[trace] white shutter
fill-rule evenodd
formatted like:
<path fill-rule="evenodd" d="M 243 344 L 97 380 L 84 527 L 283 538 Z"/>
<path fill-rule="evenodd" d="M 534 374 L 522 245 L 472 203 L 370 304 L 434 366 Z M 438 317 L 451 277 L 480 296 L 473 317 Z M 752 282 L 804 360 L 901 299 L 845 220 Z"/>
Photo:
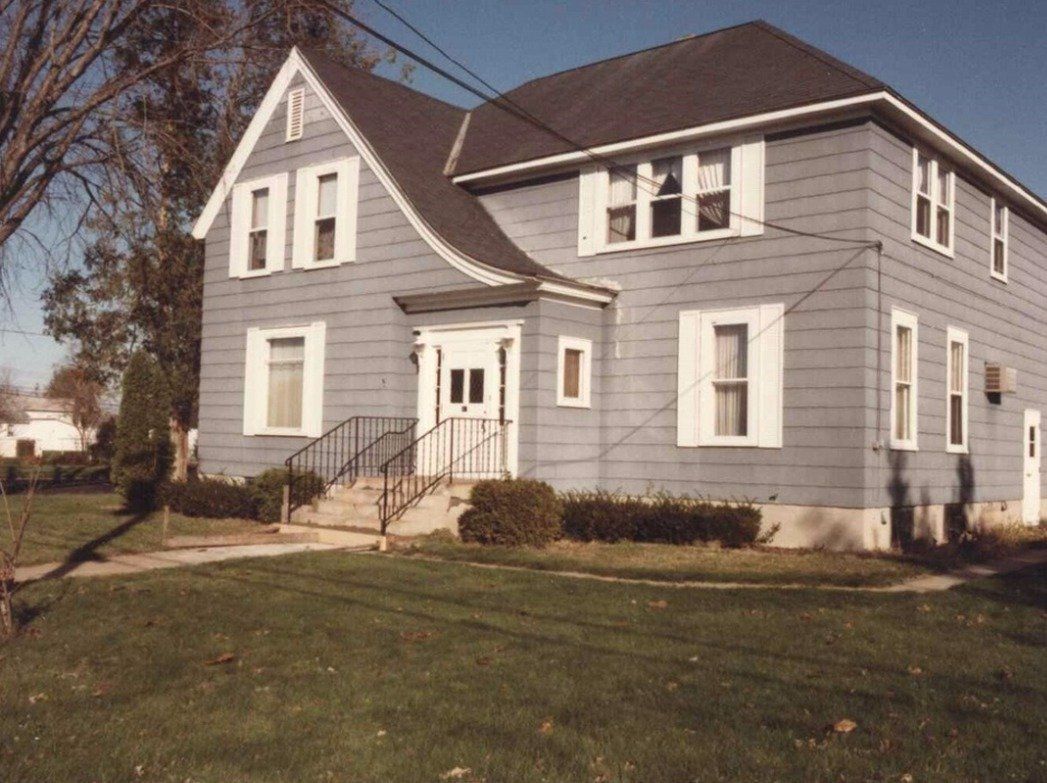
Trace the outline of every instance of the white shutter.
<path fill-rule="evenodd" d="M 581 169 L 579 175 L 578 223 L 578 257 L 595 255 L 597 247 L 597 233 L 599 222 L 597 212 L 597 186 L 602 170 L 597 166 L 590 166 Z"/>
<path fill-rule="evenodd" d="M 295 190 L 295 213 L 292 255 L 292 268 L 303 268 L 312 261 L 314 237 L 313 217 L 316 213 L 317 179 L 311 168 L 304 168 L 297 171 Z"/>
<path fill-rule="evenodd" d="M 270 181 L 266 258 L 266 272 L 283 271 L 286 251 L 287 197 L 287 185 L 288 175 L 285 173 L 274 176 Z"/>
<path fill-rule="evenodd" d="M 740 170 L 736 175 L 736 186 L 739 190 L 740 234 L 745 237 L 764 233 L 763 221 L 764 217 L 765 139 L 761 136 L 748 139 L 739 145 L 740 155 Z"/>
<path fill-rule="evenodd" d="M 232 190 L 229 215 L 229 277 L 239 277 L 246 269 L 247 239 L 250 204 L 250 191 L 243 185 L 236 185 Z"/>
<path fill-rule="evenodd" d="M 350 262 L 356 260 L 356 242 L 358 195 L 360 163 L 359 156 L 341 162 L 338 169 L 339 185 L 335 256 L 338 262 Z"/>
<path fill-rule="evenodd" d="M 260 331 L 256 328 L 250 328 L 246 334 L 243 404 L 243 435 L 250 436 L 257 434 L 259 422 L 258 411 L 262 409 L 264 392 L 268 380 L 264 377 L 265 367 L 265 341 Z"/>
<path fill-rule="evenodd" d="M 677 445 L 683 447 L 698 445 L 699 386 L 698 370 L 699 362 L 699 337 L 700 315 L 699 311 L 688 311 L 679 313 L 678 362 L 677 426 Z"/>
<path fill-rule="evenodd" d="M 784 303 L 760 305 L 758 365 L 759 369 L 758 390 L 758 446 L 765 448 L 782 448 L 783 413 L 784 349 Z"/>
<path fill-rule="evenodd" d="M 323 422 L 323 397 L 325 362 L 325 322 L 313 322 L 310 327 L 306 340 L 306 348 L 303 377 L 303 408 L 302 425 L 305 436 L 318 437 L 322 434 Z"/>
<path fill-rule="evenodd" d="M 300 139 L 303 135 L 304 121 L 304 88 L 298 88 L 290 91 L 287 96 L 287 108 L 286 141 L 291 141 Z"/>

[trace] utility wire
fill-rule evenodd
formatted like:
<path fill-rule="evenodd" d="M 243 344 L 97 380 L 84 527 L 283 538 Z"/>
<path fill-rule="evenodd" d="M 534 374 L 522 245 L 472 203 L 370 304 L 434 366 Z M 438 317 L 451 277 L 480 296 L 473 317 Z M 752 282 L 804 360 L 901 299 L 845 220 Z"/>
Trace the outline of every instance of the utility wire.
<path fill-rule="evenodd" d="M 650 195 L 657 197 L 662 184 L 637 172 L 635 167 L 630 171 L 618 161 L 608 156 L 597 153 L 580 143 L 553 128 L 525 108 L 521 106 L 446 51 L 415 25 L 382 0 L 372 0 L 377 5 L 395 18 L 450 62 L 492 92 L 493 97 L 453 75 L 407 47 L 380 33 L 345 11 L 328 4 L 336 14 L 363 31 L 377 38 L 391 47 L 472 94 L 553 137 L 608 168 L 626 169 L 626 176 L 632 179 L 636 187 L 641 187 L 641 181 L 654 188 L 647 187 L 641 188 Z M 839 237 L 800 230 L 763 220 L 757 220 L 743 214 L 727 210 L 728 214 L 789 234 L 866 247 L 882 247 L 880 242 Z M 700 213 L 691 210 L 691 202 L 680 193 L 681 212 L 697 218 Z"/>

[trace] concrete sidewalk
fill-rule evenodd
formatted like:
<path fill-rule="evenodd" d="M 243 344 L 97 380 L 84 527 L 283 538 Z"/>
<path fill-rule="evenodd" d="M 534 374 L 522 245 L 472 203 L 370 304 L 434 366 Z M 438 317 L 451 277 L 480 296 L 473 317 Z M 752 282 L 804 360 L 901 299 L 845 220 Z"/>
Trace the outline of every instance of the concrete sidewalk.
<path fill-rule="evenodd" d="M 77 562 L 53 562 L 16 568 L 16 582 L 24 582 L 65 577 L 89 577 L 123 575 L 152 570 L 190 566 L 236 559 L 258 557 L 271 557 L 301 552 L 334 550 L 342 547 L 329 544 L 315 543 L 275 543 L 159 551 L 135 554 L 117 555 L 106 559 Z"/>

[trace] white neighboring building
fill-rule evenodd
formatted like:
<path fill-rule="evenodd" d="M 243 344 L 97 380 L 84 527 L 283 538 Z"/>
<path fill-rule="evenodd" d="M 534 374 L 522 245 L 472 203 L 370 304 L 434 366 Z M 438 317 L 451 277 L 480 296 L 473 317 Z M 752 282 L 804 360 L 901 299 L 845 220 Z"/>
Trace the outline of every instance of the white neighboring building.
<path fill-rule="evenodd" d="M 70 411 L 71 403 L 67 400 L 20 394 L 12 399 L 20 414 L 14 422 L 0 422 L 0 457 L 14 457 L 19 455 L 18 442 L 32 443 L 32 456 L 40 456 L 46 451 L 80 452 L 84 450 L 79 431 L 73 423 Z M 95 435 L 94 431 L 88 431 L 87 443 L 93 443 Z"/>

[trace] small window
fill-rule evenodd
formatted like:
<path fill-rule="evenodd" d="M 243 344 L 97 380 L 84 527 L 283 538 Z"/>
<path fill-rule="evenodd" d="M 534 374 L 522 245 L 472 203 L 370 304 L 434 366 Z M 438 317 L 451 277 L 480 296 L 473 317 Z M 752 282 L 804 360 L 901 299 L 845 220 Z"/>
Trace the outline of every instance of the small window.
<path fill-rule="evenodd" d="M 266 269 L 267 243 L 268 234 L 269 188 L 262 188 L 251 192 L 251 215 L 248 244 L 249 248 L 248 271 L 257 271 Z"/>
<path fill-rule="evenodd" d="M 469 381 L 469 404 L 482 404 L 484 401 L 484 391 L 485 371 L 481 368 L 475 368 L 470 370 Z"/>
<path fill-rule="evenodd" d="M 1006 283 L 1008 275 L 1008 251 L 1009 209 L 997 199 L 993 198 L 990 200 L 991 220 L 991 276 Z"/>
<path fill-rule="evenodd" d="M 951 256 L 953 247 L 954 225 L 954 174 L 946 165 L 914 148 L 913 152 L 912 221 L 912 239 Z"/>
<path fill-rule="evenodd" d="M 675 236 L 681 234 L 682 222 L 682 157 L 673 157 L 656 160 L 652 163 L 653 183 L 649 186 L 653 194 L 650 201 L 651 219 L 651 233 L 653 237 Z"/>
<path fill-rule="evenodd" d="M 299 88 L 289 91 L 287 99 L 287 110 L 286 141 L 292 141 L 300 139 L 303 135 L 304 121 L 304 88 Z"/>
<path fill-rule="evenodd" d="M 322 397 L 323 387 L 325 326 L 322 321 L 307 325 L 266 329 L 250 328 L 247 333 L 246 360 L 244 376 L 244 435 L 278 435 L 316 437 L 321 434 L 323 419 Z"/>
<path fill-rule="evenodd" d="M 318 200 L 317 217 L 315 223 L 315 261 L 329 261 L 335 258 L 335 244 L 338 178 L 336 173 L 322 175 L 318 180 Z"/>
<path fill-rule="evenodd" d="M 561 406 L 587 408 L 591 407 L 591 358 L 592 342 L 586 339 L 561 336 L 558 341 L 557 404 Z"/>
<path fill-rule="evenodd" d="M 450 402 L 454 404 L 459 404 L 464 402 L 464 393 L 465 369 L 452 369 L 450 372 Z"/>
<path fill-rule="evenodd" d="M 968 445 L 968 338 L 967 333 L 950 327 L 947 331 L 947 341 L 948 349 L 946 365 L 947 387 L 947 451 L 966 454 Z"/>
<path fill-rule="evenodd" d="M 680 337 L 678 375 L 678 446 L 738 446 L 776 448 L 782 447 L 783 411 L 784 305 L 777 303 L 732 310 L 686 311 L 680 313 Z"/>
<path fill-rule="evenodd" d="M 917 421 L 918 343 L 917 320 L 915 316 L 896 309 L 892 314 L 892 431 L 891 444 L 894 449 L 916 450 L 917 445 Z"/>

